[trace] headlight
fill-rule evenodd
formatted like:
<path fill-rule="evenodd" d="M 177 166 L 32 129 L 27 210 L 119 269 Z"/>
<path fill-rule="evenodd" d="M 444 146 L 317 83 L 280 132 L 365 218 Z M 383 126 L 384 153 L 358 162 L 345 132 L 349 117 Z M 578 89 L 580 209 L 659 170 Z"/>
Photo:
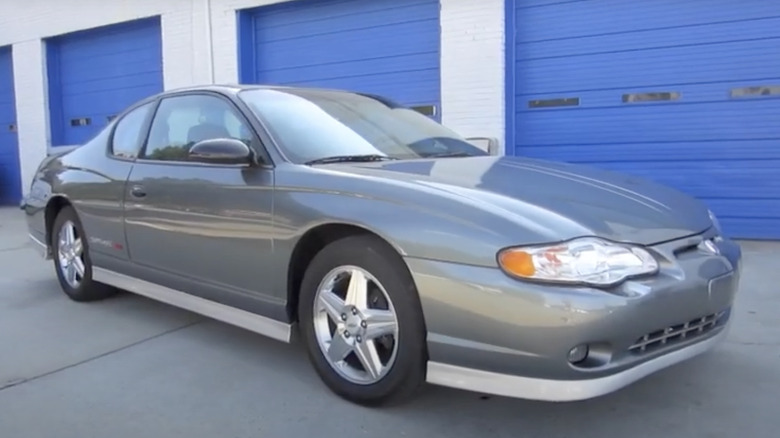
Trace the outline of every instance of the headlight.
<path fill-rule="evenodd" d="M 586 237 L 551 245 L 507 248 L 499 252 L 497 257 L 500 267 L 509 274 L 523 279 L 572 284 L 584 284 L 603 287 L 616 284 L 630 277 L 646 274 L 652 274 L 658 271 L 658 263 L 650 253 L 640 247 L 611 242 L 596 238 Z"/>

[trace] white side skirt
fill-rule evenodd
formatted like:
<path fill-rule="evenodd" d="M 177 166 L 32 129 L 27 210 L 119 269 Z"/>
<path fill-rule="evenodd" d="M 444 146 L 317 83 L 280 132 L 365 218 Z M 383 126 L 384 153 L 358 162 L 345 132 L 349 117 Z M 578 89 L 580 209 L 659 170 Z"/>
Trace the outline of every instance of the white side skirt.
<path fill-rule="evenodd" d="M 729 325 L 716 335 L 706 340 L 658 357 L 613 375 L 585 380 L 553 380 L 495 373 L 434 362 L 429 362 L 427 366 L 427 379 L 428 383 L 488 394 L 534 400 L 562 402 L 583 400 L 611 393 L 664 368 L 694 357 L 711 349 L 726 337 L 730 326 L 730 321 Z"/>
<path fill-rule="evenodd" d="M 98 282 L 106 284 L 180 308 L 187 310 L 284 342 L 290 342 L 291 336 L 291 325 L 249 312 L 201 298 L 190 294 L 98 267 L 93 267 L 93 279 Z"/>
<path fill-rule="evenodd" d="M 29 242 L 33 247 L 38 254 L 46 260 L 48 260 L 52 258 L 48 247 L 45 243 L 41 241 L 31 234 L 28 233 Z"/>

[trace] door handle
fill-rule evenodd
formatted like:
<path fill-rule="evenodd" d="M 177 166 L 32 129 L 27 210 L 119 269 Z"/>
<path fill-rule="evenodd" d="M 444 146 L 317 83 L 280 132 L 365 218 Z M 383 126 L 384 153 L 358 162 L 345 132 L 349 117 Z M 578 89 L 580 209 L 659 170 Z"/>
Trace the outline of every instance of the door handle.
<path fill-rule="evenodd" d="M 130 194 L 134 197 L 141 198 L 146 196 L 146 192 L 144 191 L 142 186 L 136 185 L 131 188 Z"/>

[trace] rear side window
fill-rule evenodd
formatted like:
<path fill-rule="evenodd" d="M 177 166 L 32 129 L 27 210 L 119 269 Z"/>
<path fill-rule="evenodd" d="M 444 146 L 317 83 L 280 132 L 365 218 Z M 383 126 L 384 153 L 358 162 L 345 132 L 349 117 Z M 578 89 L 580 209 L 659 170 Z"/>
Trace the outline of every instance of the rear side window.
<path fill-rule="evenodd" d="M 124 158 L 135 158 L 140 148 L 142 139 L 142 129 L 152 106 L 151 102 L 136 108 L 128 113 L 117 123 L 112 140 L 112 154 L 117 157 Z"/>

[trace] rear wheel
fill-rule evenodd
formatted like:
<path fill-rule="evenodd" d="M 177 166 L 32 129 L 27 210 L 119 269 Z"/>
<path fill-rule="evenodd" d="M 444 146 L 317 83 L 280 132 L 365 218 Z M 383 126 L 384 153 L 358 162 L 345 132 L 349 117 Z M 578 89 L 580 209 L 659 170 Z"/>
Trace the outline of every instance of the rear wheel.
<path fill-rule="evenodd" d="M 307 270 L 302 283 L 299 312 L 302 334 L 310 357 L 319 375 L 330 389 L 345 399 L 364 405 L 377 405 L 400 401 L 412 395 L 424 382 L 426 357 L 424 321 L 416 288 L 403 262 L 394 250 L 374 236 L 353 236 L 332 243 L 315 256 Z"/>
<path fill-rule="evenodd" d="M 54 262 L 59 282 L 64 292 L 74 301 L 92 301 L 106 298 L 115 294 L 116 290 L 112 287 L 92 281 L 92 265 L 88 249 L 87 240 L 81 224 L 74 209 L 67 205 L 57 215 L 52 230 L 52 246 Z"/>

